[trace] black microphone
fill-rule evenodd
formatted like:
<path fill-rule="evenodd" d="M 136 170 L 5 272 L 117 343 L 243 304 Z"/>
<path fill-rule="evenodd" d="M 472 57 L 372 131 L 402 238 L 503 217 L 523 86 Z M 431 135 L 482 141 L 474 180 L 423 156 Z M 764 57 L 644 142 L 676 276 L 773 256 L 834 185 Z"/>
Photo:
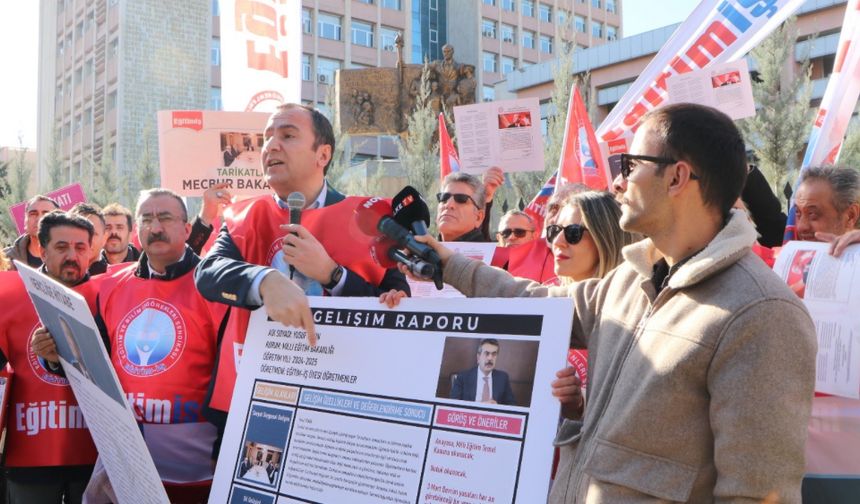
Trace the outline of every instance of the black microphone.
<path fill-rule="evenodd" d="M 417 242 L 412 234 L 388 215 L 391 207 L 378 198 L 370 198 L 359 206 L 356 212 L 356 221 L 361 231 L 372 236 L 376 230 L 395 241 L 399 248 L 405 248 L 414 255 L 434 266 L 436 270 L 433 279 L 438 290 L 443 289 L 441 260 L 437 253 L 429 246 L 423 243 Z"/>
<path fill-rule="evenodd" d="M 396 267 L 397 263 L 405 265 L 412 274 L 420 278 L 431 280 L 435 274 L 436 270 L 435 266 L 419 258 L 407 255 L 398 249 L 396 243 L 389 238 L 382 236 L 378 236 L 371 245 L 371 256 L 377 264 L 387 269 Z"/>
<path fill-rule="evenodd" d="M 305 197 L 301 192 L 295 191 L 288 195 L 286 202 L 289 209 L 290 219 L 290 224 L 301 224 L 301 214 L 304 208 L 306 201 Z M 289 266 L 290 274 L 290 279 L 294 277 L 295 269 L 291 263 Z M 295 235 L 298 233 L 292 233 Z"/>
<path fill-rule="evenodd" d="M 428 234 L 428 227 L 430 223 L 430 216 L 429 209 L 425 201 L 417 190 L 410 186 L 407 186 L 392 198 L 392 212 L 394 220 L 404 227 L 413 231 L 415 235 L 424 235 Z"/>

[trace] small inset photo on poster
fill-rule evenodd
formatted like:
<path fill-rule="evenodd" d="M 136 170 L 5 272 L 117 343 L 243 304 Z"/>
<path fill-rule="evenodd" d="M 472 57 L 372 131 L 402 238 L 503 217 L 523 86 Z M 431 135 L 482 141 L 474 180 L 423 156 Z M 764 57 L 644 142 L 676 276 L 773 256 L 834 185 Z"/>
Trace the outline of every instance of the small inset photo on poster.
<path fill-rule="evenodd" d="M 260 165 L 260 153 L 263 142 L 263 138 L 262 134 L 234 132 L 224 132 L 220 134 L 220 146 L 223 158 L 224 167 L 243 169 L 258 169 Z"/>
<path fill-rule="evenodd" d="M 529 111 L 524 111 L 520 112 L 511 112 L 498 114 L 498 128 L 502 129 L 524 127 L 529 127 L 532 125 L 531 114 Z"/>
<path fill-rule="evenodd" d="M 800 298 L 804 298 L 805 294 L 805 288 L 808 282 L 808 277 L 811 265 L 817 251 L 811 250 L 804 250 L 796 253 L 792 259 L 790 268 L 786 280 L 788 285 Z"/>
<path fill-rule="evenodd" d="M 488 404 L 512 405 L 526 407 L 530 407 L 538 350 L 539 342 L 506 339 L 482 338 L 446 337 L 445 341 L 437 388 L 435 397 Z"/>
<path fill-rule="evenodd" d="M 711 82 L 713 88 L 728 86 L 741 83 L 741 75 L 740 71 L 736 70 L 725 72 L 714 75 L 711 76 Z"/>
<path fill-rule="evenodd" d="M 250 409 L 245 431 L 245 436 L 242 442 L 237 464 L 236 479 L 254 483 L 268 487 L 275 488 L 282 471 L 283 458 L 293 418 L 293 411 L 256 404 L 252 404 Z"/>
<path fill-rule="evenodd" d="M 270 494 L 260 492 L 256 490 L 240 486 L 233 486 L 228 504 L 247 504 L 251 503 L 260 504 L 274 504 L 275 500 L 275 496 Z"/>

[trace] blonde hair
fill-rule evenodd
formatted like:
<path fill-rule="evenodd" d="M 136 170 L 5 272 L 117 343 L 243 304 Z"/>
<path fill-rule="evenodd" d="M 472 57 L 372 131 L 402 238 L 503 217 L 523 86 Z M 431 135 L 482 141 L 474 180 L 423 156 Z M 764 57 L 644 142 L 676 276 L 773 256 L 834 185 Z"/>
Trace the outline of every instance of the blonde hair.
<path fill-rule="evenodd" d="M 590 191 L 568 193 L 567 197 L 560 201 L 562 208 L 569 205 L 577 207 L 582 215 L 582 223 L 590 233 L 598 252 L 598 263 L 595 277 L 602 278 L 623 262 L 622 248 L 642 238 L 621 229 L 619 222 L 621 215 L 621 210 L 613 195 L 609 192 L 588 190 Z M 560 279 L 563 284 L 570 283 L 571 279 Z"/>
<path fill-rule="evenodd" d="M 0 250 L 0 271 L 6 271 L 10 269 L 12 264 L 11 263 L 11 262 L 1 247 Z"/>

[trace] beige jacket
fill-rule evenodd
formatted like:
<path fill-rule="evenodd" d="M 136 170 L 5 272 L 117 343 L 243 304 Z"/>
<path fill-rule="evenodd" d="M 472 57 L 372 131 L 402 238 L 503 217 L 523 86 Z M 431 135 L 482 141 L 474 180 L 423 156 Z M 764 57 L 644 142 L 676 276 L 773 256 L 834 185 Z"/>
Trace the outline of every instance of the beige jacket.
<path fill-rule="evenodd" d="M 581 433 L 572 437 L 570 422 L 559 436 L 567 440 L 550 497 L 552 503 L 589 502 L 762 502 L 800 502 L 800 485 L 804 470 L 804 446 L 813 393 L 817 344 L 813 324 L 802 302 L 749 250 L 757 234 L 744 215 L 734 212 L 727 225 L 704 250 L 678 269 L 658 296 L 650 280 L 658 254 L 648 239 L 624 248 L 625 262 L 601 280 L 594 279 L 567 287 L 543 287 L 533 282 L 511 278 L 506 273 L 458 255 L 450 259 L 443 278 L 469 296 L 500 297 L 531 296 L 569 296 L 574 301 L 575 315 L 572 343 L 587 344 L 589 351 L 589 396 Z"/>

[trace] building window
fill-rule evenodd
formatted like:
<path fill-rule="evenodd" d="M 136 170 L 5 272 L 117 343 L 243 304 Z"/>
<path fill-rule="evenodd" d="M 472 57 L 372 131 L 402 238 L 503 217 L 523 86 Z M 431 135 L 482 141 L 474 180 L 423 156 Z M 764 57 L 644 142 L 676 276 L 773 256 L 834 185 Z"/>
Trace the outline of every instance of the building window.
<path fill-rule="evenodd" d="M 507 43 L 516 44 L 515 28 L 514 26 L 505 24 L 501 24 L 501 28 L 500 30 L 502 41 Z"/>
<path fill-rule="evenodd" d="M 312 77 L 312 69 L 310 61 L 310 55 L 306 54 L 302 54 L 302 80 L 307 81 L 311 81 Z"/>
<path fill-rule="evenodd" d="M 515 1 L 513 0 L 501 0 L 501 8 L 504 10 L 511 12 L 515 12 L 516 8 L 515 7 Z"/>
<path fill-rule="evenodd" d="M 89 11 L 85 20 L 84 31 L 87 32 L 95 26 L 95 15 L 93 10 Z"/>
<path fill-rule="evenodd" d="M 83 115 L 79 114 L 75 116 L 75 117 L 73 125 L 73 133 L 75 133 L 79 132 L 82 126 L 82 116 Z"/>
<path fill-rule="evenodd" d="M 213 66 L 220 66 L 220 39 L 216 38 L 211 39 L 210 56 L 210 64 Z"/>
<path fill-rule="evenodd" d="M 401 0 L 381 0 L 381 7 L 386 8 L 394 10 L 401 10 Z"/>
<path fill-rule="evenodd" d="M 312 27 L 313 26 L 312 19 L 312 15 L 310 9 L 306 8 L 302 8 L 302 22 L 303 32 L 307 34 L 313 34 Z"/>
<path fill-rule="evenodd" d="M 64 123 L 63 127 L 63 131 L 62 135 L 64 139 L 68 138 L 71 134 L 71 123 L 68 121 Z"/>
<path fill-rule="evenodd" d="M 497 54 L 487 52 L 483 52 L 483 70 L 486 72 L 498 72 L 497 63 Z"/>
<path fill-rule="evenodd" d="M 606 0 L 605 4 L 607 12 L 612 13 L 616 13 L 617 11 L 616 0 Z"/>
<path fill-rule="evenodd" d="M 489 102 L 495 100 L 495 91 L 493 86 L 484 85 L 482 88 L 482 98 L 484 102 Z"/>
<path fill-rule="evenodd" d="M 341 17 L 334 15 L 320 12 L 317 17 L 317 32 L 319 37 L 334 40 L 342 40 L 341 25 Z"/>
<path fill-rule="evenodd" d="M 601 38 L 602 36 L 602 25 L 601 23 L 592 21 L 592 36 L 595 38 Z"/>
<path fill-rule="evenodd" d="M 544 53 L 551 54 L 552 52 L 552 37 L 547 35 L 540 35 L 540 51 Z"/>
<path fill-rule="evenodd" d="M 354 20 L 351 22 L 352 44 L 368 47 L 373 47 L 373 24 Z"/>
<path fill-rule="evenodd" d="M 220 0 L 211 0 L 211 5 L 212 15 L 215 16 L 220 16 Z"/>
<path fill-rule="evenodd" d="M 398 31 L 394 29 L 383 26 L 380 30 L 380 39 L 383 51 L 396 52 L 396 47 L 395 42 Z"/>
<path fill-rule="evenodd" d="M 482 33 L 483 37 L 490 38 L 496 38 L 496 22 L 492 20 L 482 19 Z"/>
<path fill-rule="evenodd" d="M 335 72 L 341 68 L 341 61 L 333 59 L 318 57 L 317 60 L 317 78 L 318 82 L 331 85 L 334 84 Z"/>
<path fill-rule="evenodd" d="M 84 29 L 83 25 L 83 21 L 81 21 L 77 23 L 75 30 L 75 36 L 76 40 L 80 40 L 82 38 Z"/>
<path fill-rule="evenodd" d="M 118 38 L 114 38 L 114 39 L 110 41 L 108 50 L 109 58 L 113 58 L 117 56 L 118 54 L 119 46 L 119 42 Z"/>
<path fill-rule="evenodd" d="M 530 17 L 534 17 L 535 1 L 533 0 L 521 0 L 521 12 L 523 16 Z"/>
<path fill-rule="evenodd" d="M 586 20 L 583 16 L 575 15 L 574 18 L 574 23 L 575 31 L 581 33 L 586 33 Z"/>
<path fill-rule="evenodd" d="M 64 42 L 62 39 L 58 41 L 57 48 L 57 55 L 58 57 L 62 57 L 64 53 L 65 47 Z"/>
<path fill-rule="evenodd" d="M 65 85 L 64 88 L 66 91 L 66 95 L 68 99 L 71 99 L 72 93 L 72 81 L 71 77 L 67 77 L 65 81 Z"/>
<path fill-rule="evenodd" d="M 503 56 L 501 59 L 501 70 L 503 75 L 507 74 L 515 70 L 516 62 L 514 58 Z"/>
<path fill-rule="evenodd" d="M 595 8 L 600 9 L 601 7 L 601 0 L 592 0 L 592 6 Z"/>
<path fill-rule="evenodd" d="M 85 110 L 84 115 L 84 124 L 85 126 L 89 126 L 93 121 L 93 109 L 90 107 Z"/>
<path fill-rule="evenodd" d="M 107 95 L 107 105 L 106 107 L 108 111 L 115 109 L 117 104 L 117 93 L 118 92 L 114 91 Z"/>
<path fill-rule="evenodd" d="M 433 11 L 437 11 L 438 9 L 438 0 L 430 0 L 429 3 L 429 10 Z"/>
<path fill-rule="evenodd" d="M 84 73 L 85 77 L 90 77 L 93 75 L 94 71 L 94 67 L 93 58 L 90 58 L 85 61 L 84 66 Z"/>
<path fill-rule="evenodd" d="M 569 13 L 566 11 L 562 9 L 558 9 L 557 12 L 557 24 L 561 26 L 562 27 L 566 27 L 568 22 L 569 17 Z"/>
<path fill-rule="evenodd" d="M 482 0 L 482 2 L 484 5 L 495 6 L 495 0 Z"/>
<path fill-rule="evenodd" d="M 528 30 L 523 30 L 522 35 L 522 45 L 524 48 L 533 49 L 535 48 L 535 32 Z"/>
<path fill-rule="evenodd" d="M 610 41 L 617 40 L 617 28 L 612 26 L 607 25 L 606 28 L 606 38 Z"/>
<path fill-rule="evenodd" d="M 434 29 L 430 28 L 432 29 L 429 29 L 429 41 L 432 43 L 438 43 L 438 30 Z"/>
<path fill-rule="evenodd" d="M 75 69 L 74 80 L 76 85 L 80 85 L 83 78 L 83 67 L 79 67 Z"/>
<path fill-rule="evenodd" d="M 357 0 L 358 2 L 366 4 L 371 5 L 373 4 L 373 0 Z"/>
<path fill-rule="evenodd" d="M 540 21 L 547 22 L 552 22 L 552 6 L 541 3 L 539 6 L 539 17 Z"/>

